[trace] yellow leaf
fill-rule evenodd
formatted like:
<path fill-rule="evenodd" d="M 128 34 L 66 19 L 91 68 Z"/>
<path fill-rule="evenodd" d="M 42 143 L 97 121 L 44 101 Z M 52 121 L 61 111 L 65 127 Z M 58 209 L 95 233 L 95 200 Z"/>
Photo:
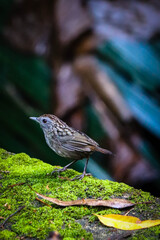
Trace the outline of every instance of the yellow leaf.
<path fill-rule="evenodd" d="M 101 215 L 93 214 L 96 215 L 99 219 L 104 225 L 116 228 L 123 230 L 135 230 L 145 228 L 147 228 L 158 225 L 160 224 L 160 220 L 149 220 L 141 221 L 139 218 L 131 216 L 127 216 L 115 214 Z"/>

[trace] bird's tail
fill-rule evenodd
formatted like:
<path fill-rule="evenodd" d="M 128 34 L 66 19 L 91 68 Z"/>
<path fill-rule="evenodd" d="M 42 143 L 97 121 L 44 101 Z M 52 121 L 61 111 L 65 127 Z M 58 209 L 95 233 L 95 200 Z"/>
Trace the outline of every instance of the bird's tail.
<path fill-rule="evenodd" d="M 113 155 L 114 154 L 110 151 L 106 149 L 104 149 L 100 147 L 97 146 L 95 150 L 104 154 L 105 154 Z"/>

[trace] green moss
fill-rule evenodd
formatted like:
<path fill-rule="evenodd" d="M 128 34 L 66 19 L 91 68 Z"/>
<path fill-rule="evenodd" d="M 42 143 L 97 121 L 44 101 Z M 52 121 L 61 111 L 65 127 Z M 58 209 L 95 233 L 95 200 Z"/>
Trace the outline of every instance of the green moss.
<path fill-rule="evenodd" d="M 0 239 L 9 239 L 4 235 L 5 231 L 19 236 L 19 237 L 23 236 L 38 239 L 45 239 L 50 231 L 56 230 L 63 236 L 65 240 L 82 239 L 82 238 L 90 240 L 93 239 L 92 234 L 83 229 L 81 225 L 76 220 L 87 216 L 90 222 L 97 221 L 97 219 L 92 213 L 104 214 L 115 213 L 122 213 L 119 210 L 102 207 L 76 206 L 64 207 L 66 208 L 60 207 L 42 200 L 53 206 L 51 208 L 37 201 L 35 192 L 30 189 L 28 185 L 32 186 L 33 189 L 38 192 L 45 195 L 62 200 L 73 200 L 86 198 L 103 199 L 108 199 L 112 197 L 121 197 L 122 195 L 134 202 L 154 201 L 154 199 L 149 193 L 145 193 L 141 190 L 137 190 L 122 183 L 118 183 L 106 180 L 99 180 L 92 177 L 86 177 L 81 181 L 69 181 L 68 178 L 72 178 L 78 173 L 73 170 L 68 170 L 60 175 L 64 178 L 59 178 L 57 174 L 51 176 L 50 172 L 54 170 L 52 166 L 34 158 L 31 158 L 27 155 L 23 153 L 17 154 L 12 154 L 0 148 L 0 193 L 0 216 L 5 218 L 12 214 L 21 206 L 26 206 L 22 210 L 9 219 L 5 227 L 8 228 L 9 226 L 12 232 L 6 230 L 0 231 L 2 236 Z M 135 208 L 139 214 L 146 211 L 150 212 L 154 218 L 160 217 L 160 214 L 153 209 L 149 209 L 148 204 L 138 204 Z M 159 235 L 159 226 L 154 231 Z M 23 185 L 10 186 L 10 185 L 23 183 Z M 157 210 L 159 206 L 155 204 Z"/>
<path fill-rule="evenodd" d="M 2 230 L 0 233 L 0 239 L 3 240 L 14 240 L 16 237 L 16 233 L 6 230 Z"/>
<path fill-rule="evenodd" d="M 155 227 L 150 228 L 137 231 L 135 233 L 132 237 L 131 239 L 134 240 L 147 240 L 147 239 L 151 240 L 160 239 L 160 228 L 159 226 L 155 226 Z"/>

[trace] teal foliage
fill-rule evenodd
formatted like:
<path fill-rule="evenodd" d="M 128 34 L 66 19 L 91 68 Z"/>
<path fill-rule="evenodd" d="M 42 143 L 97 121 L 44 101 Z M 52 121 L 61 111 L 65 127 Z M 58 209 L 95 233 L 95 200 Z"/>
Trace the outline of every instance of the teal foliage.
<path fill-rule="evenodd" d="M 50 93 L 49 84 L 51 76 L 50 71 L 44 60 L 38 57 L 32 56 L 28 56 L 20 53 L 4 45 L 6 44 L 1 43 L 0 50 L 0 70 L 3 74 L 1 75 L 2 83 L 1 87 L 5 88 L 5 84 L 11 83 L 15 84 L 15 87 L 23 92 L 26 97 L 29 96 L 30 100 L 40 109 L 48 111 L 49 109 L 49 99 Z"/>
<path fill-rule="evenodd" d="M 0 18 L 0 33 L 1 31 L 2 30 L 4 25 L 7 21 L 10 14 L 12 10 L 13 4 L 13 0 L 1 0 L 0 3 L 0 11 L 1 9 Z"/>
<path fill-rule="evenodd" d="M 105 56 L 112 62 L 114 66 L 125 72 L 129 75 L 132 80 L 134 84 L 149 90 L 150 91 L 156 90 L 156 88 L 160 86 L 160 60 L 154 51 L 151 45 L 147 43 L 134 41 L 124 40 L 113 40 L 103 46 L 102 45 L 99 49 L 100 53 L 105 57 Z"/>
<path fill-rule="evenodd" d="M 155 45 L 147 43 L 142 42 L 121 40 L 119 41 L 114 40 L 108 42 L 97 49 L 97 56 L 99 60 L 99 65 L 110 77 L 117 87 L 135 118 L 136 118 L 140 125 L 153 135 L 158 140 L 160 137 L 160 112 L 159 103 L 160 97 L 158 93 L 160 86 L 160 49 L 158 48 L 159 44 L 157 42 Z M 146 138 L 140 146 L 139 144 L 139 151 L 150 160 L 150 161 L 155 167 L 160 169 L 160 164 L 157 158 L 158 154 L 158 150 L 153 144 L 151 139 Z"/>

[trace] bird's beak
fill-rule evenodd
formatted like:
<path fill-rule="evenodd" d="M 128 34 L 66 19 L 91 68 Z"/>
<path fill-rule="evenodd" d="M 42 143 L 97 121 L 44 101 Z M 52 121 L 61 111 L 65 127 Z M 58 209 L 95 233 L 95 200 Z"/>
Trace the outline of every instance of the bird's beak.
<path fill-rule="evenodd" d="M 39 123 L 38 117 L 29 117 L 29 119 L 33 120 Z"/>

